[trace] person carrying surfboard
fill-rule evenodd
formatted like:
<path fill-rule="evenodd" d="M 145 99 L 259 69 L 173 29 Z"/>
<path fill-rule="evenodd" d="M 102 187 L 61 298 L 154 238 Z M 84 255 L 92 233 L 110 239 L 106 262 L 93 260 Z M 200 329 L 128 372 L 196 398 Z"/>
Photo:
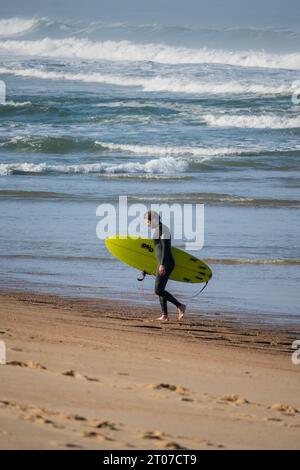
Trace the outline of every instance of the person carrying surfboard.
<path fill-rule="evenodd" d="M 171 250 L 171 237 L 169 229 L 166 225 L 162 224 L 161 219 L 158 213 L 154 211 L 147 211 L 144 216 L 146 224 L 155 230 L 153 235 L 153 239 L 155 246 L 155 253 L 157 261 L 157 268 L 155 284 L 155 294 L 159 296 L 160 306 L 161 304 L 162 315 L 157 320 L 164 322 L 169 320 L 167 302 L 170 302 L 177 307 L 178 315 L 178 320 L 182 320 L 184 318 L 186 310 L 186 306 L 178 301 L 172 294 L 165 290 L 166 285 L 175 266 L 174 258 L 173 258 Z"/>

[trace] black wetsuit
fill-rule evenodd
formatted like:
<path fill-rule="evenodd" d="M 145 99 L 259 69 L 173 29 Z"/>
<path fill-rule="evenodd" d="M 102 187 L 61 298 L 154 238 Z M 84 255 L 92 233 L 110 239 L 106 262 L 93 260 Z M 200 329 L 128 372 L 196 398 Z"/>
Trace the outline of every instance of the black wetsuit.
<path fill-rule="evenodd" d="M 167 316 L 168 314 L 167 305 L 167 301 L 173 303 L 177 308 L 181 305 L 169 292 L 165 290 L 166 285 L 168 281 L 169 277 L 175 266 L 174 259 L 171 252 L 171 238 L 169 230 L 166 226 L 161 223 L 160 222 L 154 233 L 153 240 L 155 244 L 155 252 L 158 263 L 155 285 L 155 292 L 159 297 L 162 313 Z M 160 265 L 165 265 L 166 274 L 162 275 L 160 274 L 158 269 Z"/>

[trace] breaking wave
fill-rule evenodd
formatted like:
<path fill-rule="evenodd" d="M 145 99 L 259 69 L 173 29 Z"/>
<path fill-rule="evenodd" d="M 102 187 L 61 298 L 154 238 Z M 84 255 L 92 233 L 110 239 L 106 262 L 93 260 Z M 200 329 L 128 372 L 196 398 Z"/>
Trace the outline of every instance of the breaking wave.
<path fill-rule="evenodd" d="M 62 165 L 50 165 L 45 162 L 36 164 L 37 163 L 18 163 L 0 164 L 0 176 L 5 176 L 17 174 L 102 174 L 124 174 L 128 173 L 147 174 L 161 174 L 175 174 L 178 172 L 184 172 L 188 166 L 187 162 L 182 161 L 169 157 L 162 158 L 148 161 L 144 163 L 135 162 L 121 164 L 101 163 L 84 164 Z"/>
<path fill-rule="evenodd" d="M 214 264 L 237 265 L 274 265 L 300 265 L 300 259 L 295 258 L 287 259 L 258 259 L 236 258 L 226 258 L 218 259 L 212 258 L 208 258 L 203 260 L 210 264 Z"/>
<path fill-rule="evenodd" d="M 18 69 L 14 69 L 6 67 L 0 67 L 0 74 L 10 74 L 23 77 L 51 80 L 63 80 L 76 81 L 88 83 L 98 83 L 124 87 L 138 87 L 147 92 L 195 93 L 196 94 L 242 94 L 275 95 L 289 95 L 294 92 L 292 84 L 287 84 L 277 85 L 257 83 L 247 83 L 239 81 L 214 82 L 190 80 L 186 78 L 166 77 L 158 75 L 153 77 L 131 77 L 124 75 L 80 72 L 79 73 L 50 71 L 30 68 Z"/>
<path fill-rule="evenodd" d="M 241 153 L 244 151 L 242 149 L 226 147 L 222 148 L 205 148 L 186 146 L 168 146 L 146 145 L 141 145 L 121 144 L 99 141 L 94 142 L 102 147 L 116 151 L 127 152 L 139 155 L 148 155 L 155 156 L 174 155 L 172 156 L 188 155 L 204 157 L 226 155 L 236 155 Z"/>
<path fill-rule="evenodd" d="M 1 19 L 0 22 L 0 37 L 6 36 L 5 37 L 27 32 L 39 24 L 39 20 L 35 18 L 29 19 L 24 19 L 16 17 L 15 18 Z"/>
<path fill-rule="evenodd" d="M 226 114 L 222 115 L 215 115 L 211 114 L 203 116 L 203 118 L 207 124 L 214 127 L 228 127 L 249 128 L 266 129 L 264 128 L 275 129 L 283 129 L 300 128 L 300 116 L 296 117 L 291 117 L 279 116 L 274 114 L 252 115 L 230 115 Z"/>
<path fill-rule="evenodd" d="M 72 37 L 61 39 L 54 39 L 48 37 L 38 40 L 0 40 L 0 53 L 21 56 L 31 56 L 101 60 L 114 61 L 154 62 L 164 64 L 224 64 L 245 67 L 259 67 L 281 69 L 300 69 L 300 53 L 296 52 L 282 54 L 251 50 L 241 51 L 230 51 L 203 47 L 199 48 L 176 47 L 163 44 L 139 44 L 126 40 L 116 41 L 112 40 L 100 41 L 92 41 L 88 39 Z"/>

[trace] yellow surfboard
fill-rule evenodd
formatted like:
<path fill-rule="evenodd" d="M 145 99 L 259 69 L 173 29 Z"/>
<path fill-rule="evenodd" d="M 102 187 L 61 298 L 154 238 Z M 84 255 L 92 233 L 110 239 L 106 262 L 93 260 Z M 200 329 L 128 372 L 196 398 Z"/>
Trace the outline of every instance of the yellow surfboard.
<path fill-rule="evenodd" d="M 157 261 L 155 255 L 155 246 L 153 240 L 144 238 L 124 236 L 110 236 L 105 241 L 106 247 L 117 259 L 141 271 L 144 271 L 148 274 L 155 275 L 157 268 Z M 212 272 L 208 265 L 203 262 L 192 255 L 176 247 L 172 247 L 172 252 L 175 262 L 175 267 L 170 276 L 171 280 L 190 283 L 201 283 L 208 282 L 212 276 Z"/>

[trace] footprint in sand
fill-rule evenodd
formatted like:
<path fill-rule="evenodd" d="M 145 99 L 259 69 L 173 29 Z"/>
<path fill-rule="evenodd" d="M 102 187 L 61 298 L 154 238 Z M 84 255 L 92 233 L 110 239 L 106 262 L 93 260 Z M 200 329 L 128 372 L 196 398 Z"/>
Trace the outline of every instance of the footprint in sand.
<path fill-rule="evenodd" d="M 92 382 L 99 382 L 99 379 L 93 377 L 85 376 L 84 375 L 85 380 Z"/>
<path fill-rule="evenodd" d="M 203 443 L 208 447 L 213 447 L 217 448 L 222 449 L 226 448 L 226 446 L 222 444 L 215 444 L 212 442 L 208 440 L 204 440 Z"/>
<path fill-rule="evenodd" d="M 26 362 L 20 361 L 15 361 L 17 360 L 8 362 L 7 363 L 6 365 L 11 366 L 34 369 L 47 370 L 47 368 L 38 363 L 30 361 Z"/>
<path fill-rule="evenodd" d="M 164 442 L 159 444 L 159 448 L 169 450 L 187 450 L 187 447 L 185 447 L 178 443 L 173 441 L 168 441 L 170 442 Z"/>
<path fill-rule="evenodd" d="M 104 429 L 112 431 L 118 431 L 124 425 L 121 423 L 116 423 L 112 421 L 96 418 L 89 420 L 85 417 L 81 415 L 64 413 L 60 411 L 51 410 L 44 408 L 37 408 L 30 406 L 19 404 L 6 400 L 0 400 L 0 407 L 6 407 L 22 413 L 20 418 L 40 424 L 51 424 L 55 427 L 64 427 L 64 426 L 51 418 L 55 417 L 56 420 L 62 420 L 66 425 L 66 421 L 72 421 L 82 423 L 87 426 L 99 429 Z M 88 437 L 92 437 L 98 433 L 94 432 Z"/>
<path fill-rule="evenodd" d="M 6 330 L 2 330 L 0 331 L 0 335 L 7 335 L 8 337 L 12 337 L 12 334 L 8 332 L 10 332 L 10 330 L 8 329 Z"/>
<path fill-rule="evenodd" d="M 299 413 L 299 410 L 288 404 L 277 403 L 267 407 L 268 410 L 272 410 L 280 412 L 283 414 L 291 416 L 293 416 L 297 413 Z"/>
<path fill-rule="evenodd" d="M 159 431 L 147 431 L 145 432 L 144 432 L 139 436 L 143 439 L 159 440 L 163 440 L 165 436 L 166 437 L 167 437 L 163 432 Z"/>
<path fill-rule="evenodd" d="M 63 418 L 70 420 L 86 422 L 87 420 L 88 419 L 80 415 L 74 414 L 76 415 L 64 415 L 61 417 L 65 417 Z"/>
<path fill-rule="evenodd" d="M 78 444 L 68 443 L 66 444 L 62 444 L 61 447 L 63 447 L 73 449 L 84 449 L 84 447 Z"/>
<path fill-rule="evenodd" d="M 14 360 L 14 361 L 7 362 L 6 365 L 24 368 L 34 369 L 45 370 L 49 370 L 44 366 L 39 363 L 31 361 L 26 362 Z M 78 379 L 84 379 L 91 382 L 99 382 L 99 379 L 93 377 L 82 375 L 72 369 L 60 373 L 62 374 L 61 375 Z M 53 370 L 49 372 L 57 372 Z"/>
<path fill-rule="evenodd" d="M 75 371 L 71 369 L 69 370 L 68 370 L 64 372 L 62 372 L 62 375 L 65 376 L 74 378 L 79 379 L 83 379 L 84 377 L 79 373 L 78 373 Z"/>
<path fill-rule="evenodd" d="M 6 400 L 0 400 L 0 408 L 3 407 L 11 409 L 18 414 L 20 419 L 31 422 L 37 425 L 44 426 L 49 426 L 58 429 L 64 429 L 68 427 L 68 421 L 75 425 L 75 421 L 79 425 L 78 430 L 82 436 L 88 439 L 92 439 L 98 441 L 116 441 L 104 432 L 106 431 L 111 432 L 120 430 L 123 424 L 107 420 L 101 420 L 98 418 L 90 419 L 78 414 L 69 414 L 61 411 L 51 410 L 44 408 L 38 408 L 28 405 L 18 404 L 18 403 Z M 103 431 L 102 433 L 98 432 L 98 429 Z M 84 428 L 87 430 L 83 432 Z"/>
<path fill-rule="evenodd" d="M 0 400 L 0 406 L 3 407 L 9 407 L 11 404 L 12 403 L 6 400 Z"/>
<path fill-rule="evenodd" d="M 241 396 L 233 394 L 229 395 L 224 395 L 219 398 L 220 401 L 226 403 L 232 403 L 238 405 L 250 404 L 249 400 Z"/>
<path fill-rule="evenodd" d="M 46 418 L 41 414 L 31 414 L 33 415 L 28 415 L 22 416 L 22 418 L 23 420 L 32 422 L 36 424 L 45 425 L 50 425 L 55 428 L 58 429 L 63 429 L 66 427 L 65 426 L 61 424 L 47 418 Z"/>
<path fill-rule="evenodd" d="M 85 438 L 96 440 L 105 441 L 113 441 L 115 440 L 109 437 L 98 433 L 93 431 L 89 431 L 91 432 L 86 432 L 81 435 Z"/>
<path fill-rule="evenodd" d="M 118 428 L 116 423 L 105 420 L 106 421 L 96 422 L 98 423 L 94 425 L 95 428 L 100 429 L 108 429 L 112 431 L 117 431 L 120 429 Z"/>
<path fill-rule="evenodd" d="M 156 430 L 157 431 L 148 431 L 144 432 L 139 436 L 143 439 L 147 439 L 157 441 L 157 446 L 161 449 L 175 450 L 182 449 L 186 449 L 186 447 L 184 447 L 180 444 L 174 441 L 170 441 L 168 440 L 171 436 L 160 431 Z"/>
<path fill-rule="evenodd" d="M 169 383 L 162 383 L 158 384 L 147 384 L 146 387 L 155 389 L 156 390 L 166 390 L 173 391 L 180 394 L 186 394 L 191 392 L 188 388 L 180 386 L 168 384 Z"/>
<path fill-rule="evenodd" d="M 78 379 L 84 379 L 88 381 L 94 382 L 98 382 L 100 381 L 96 378 L 94 378 L 87 376 L 85 376 L 77 372 L 72 369 L 71 369 L 64 372 L 62 372 L 62 375 L 69 377 L 75 378 Z"/>

